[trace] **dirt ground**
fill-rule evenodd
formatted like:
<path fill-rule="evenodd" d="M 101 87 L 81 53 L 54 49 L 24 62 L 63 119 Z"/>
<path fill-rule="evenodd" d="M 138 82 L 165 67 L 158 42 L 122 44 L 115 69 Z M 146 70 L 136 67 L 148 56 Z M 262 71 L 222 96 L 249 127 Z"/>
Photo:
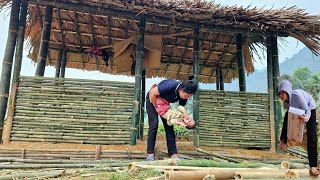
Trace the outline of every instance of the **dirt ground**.
<path fill-rule="evenodd" d="M 25 149 L 30 150 L 39 149 L 62 150 L 91 150 L 91 151 L 96 149 L 96 145 L 86 144 L 73 144 L 65 143 L 57 144 L 38 142 L 12 142 L 9 144 L 0 144 L 0 149 Z M 284 153 L 275 153 L 268 150 L 252 150 L 244 149 L 224 148 L 202 147 L 200 149 L 210 152 L 219 152 L 228 154 L 233 155 L 237 155 L 254 157 L 266 159 L 281 159 L 283 158 L 294 159 L 297 157 Z M 142 151 L 142 152 L 146 151 L 146 140 L 142 141 L 137 141 L 137 144 L 135 146 L 125 145 L 102 145 L 102 150 L 123 150 L 138 151 Z M 196 151 L 193 146 L 192 141 L 185 139 L 178 139 L 177 142 L 177 147 L 178 151 Z M 165 138 L 159 138 L 156 143 L 156 147 L 158 151 L 166 152 L 167 150 Z"/>

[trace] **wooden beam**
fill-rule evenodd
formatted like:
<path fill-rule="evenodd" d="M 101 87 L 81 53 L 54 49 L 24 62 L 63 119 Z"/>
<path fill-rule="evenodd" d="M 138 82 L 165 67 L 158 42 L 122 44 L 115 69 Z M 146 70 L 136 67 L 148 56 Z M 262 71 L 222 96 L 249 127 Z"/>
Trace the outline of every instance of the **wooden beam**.
<path fill-rule="evenodd" d="M 35 75 L 38 76 L 44 76 L 46 63 L 46 59 L 47 59 L 49 43 L 50 39 L 51 27 L 53 11 L 53 7 L 52 5 L 48 5 L 47 7 L 46 5 L 45 16 L 44 27 L 42 30 L 41 39 L 38 57 L 37 60 L 37 66 Z"/>
<path fill-rule="evenodd" d="M 99 14 L 107 16 L 112 16 L 123 17 L 129 19 L 139 20 L 143 13 L 137 15 L 137 12 L 126 10 L 113 9 L 105 6 L 101 6 L 98 8 L 94 6 L 88 4 L 84 5 L 80 3 L 68 2 L 67 3 L 56 1 L 53 2 L 49 1 L 43 1 L 39 2 L 36 0 L 30 0 L 30 3 L 34 4 L 43 5 L 53 5 L 57 7 L 69 10 L 73 10 L 80 11 L 86 13 Z M 203 28 L 216 32 L 229 33 L 241 33 L 245 35 L 253 34 L 254 35 L 264 35 L 274 33 L 278 34 L 278 36 L 287 36 L 287 32 L 277 31 L 272 31 L 268 30 L 265 32 L 258 30 L 251 30 L 248 28 L 234 27 L 230 27 L 212 24 L 211 22 L 205 23 L 207 22 L 201 22 Z M 173 21 L 171 17 L 167 17 L 152 15 L 144 14 L 147 21 L 153 21 L 161 24 L 165 24 L 177 27 L 192 28 L 199 22 L 197 21 L 184 20 L 176 19 Z"/>

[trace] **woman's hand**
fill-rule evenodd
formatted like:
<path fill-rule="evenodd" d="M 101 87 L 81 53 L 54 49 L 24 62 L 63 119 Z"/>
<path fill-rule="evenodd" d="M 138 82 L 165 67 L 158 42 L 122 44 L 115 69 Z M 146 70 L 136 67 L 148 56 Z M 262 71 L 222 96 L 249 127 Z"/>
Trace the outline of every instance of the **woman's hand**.
<path fill-rule="evenodd" d="M 304 114 L 302 115 L 301 115 L 297 118 L 299 119 L 301 124 L 305 124 L 306 122 L 306 115 Z"/>

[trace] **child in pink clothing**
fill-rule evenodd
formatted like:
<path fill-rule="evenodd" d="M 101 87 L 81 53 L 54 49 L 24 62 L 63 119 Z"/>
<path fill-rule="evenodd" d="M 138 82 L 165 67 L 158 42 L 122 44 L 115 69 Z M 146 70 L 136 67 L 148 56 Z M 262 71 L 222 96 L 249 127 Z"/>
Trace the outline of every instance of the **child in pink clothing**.
<path fill-rule="evenodd" d="M 178 109 L 171 109 L 170 103 L 166 100 L 164 98 L 158 97 L 156 100 L 156 108 L 155 108 L 158 114 L 163 118 L 167 120 L 167 124 L 170 126 L 175 125 L 185 126 L 188 128 L 193 128 L 195 125 L 195 123 L 193 119 L 192 118 L 186 119 L 184 118 L 184 114 L 187 113 L 186 109 L 182 106 L 180 105 L 176 108 Z"/>

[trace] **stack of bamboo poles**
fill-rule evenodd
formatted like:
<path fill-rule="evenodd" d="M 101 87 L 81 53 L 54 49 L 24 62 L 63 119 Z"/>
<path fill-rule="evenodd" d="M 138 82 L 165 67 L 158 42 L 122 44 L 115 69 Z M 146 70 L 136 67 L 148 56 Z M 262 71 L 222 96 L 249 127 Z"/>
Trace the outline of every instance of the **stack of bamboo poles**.
<path fill-rule="evenodd" d="M 73 161 L 67 160 L 40 160 L 20 159 L 16 159 L 0 158 L 0 169 L 1 167 L 0 176 L 0 180 L 21 179 L 45 179 L 50 178 L 63 177 L 68 178 L 77 176 L 86 177 L 94 176 L 100 172 L 114 172 L 125 168 L 130 161 L 108 160 L 102 160 L 98 161 L 92 160 Z"/>
<path fill-rule="evenodd" d="M 269 95 L 261 93 L 226 92 L 224 91 L 205 91 L 200 91 L 199 134 L 199 142 L 200 146 L 217 146 L 249 148 L 270 148 L 271 144 L 271 139 L 269 113 Z"/>
<path fill-rule="evenodd" d="M 20 77 L 15 104 L 15 112 L 11 134 L 11 141 L 25 141 L 63 143 L 114 144 L 126 144 L 130 142 L 130 134 L 133 94 L 134 96 L 134 84 L 125 82 L 70 79 L 60 79 L 41 77 Z"/>
<path fill-rule="evenodd" d="M 128 165 L 128 171 L 133 172 L 138 171 L 142 169 L 156 169 L 164 172 L 164 176 L 158 177 L 158 179 L 174 180 L 194 180 L 215 179 L 219 180 L 226 179 L 256 179 L 279 178 L 306 178 L 310 177 L 309 173 L 307 168 L 305 168 L 304 164 L 300 164 L 288 162 L 283 162 L 282 164 L 274 165 L 259 163 L 252 163 L 248 162 L 244 163 L 235 163 L 219 162 L 208 160 L 199 160 L 167 161 L 163 161 L 149 162 L 133 162 Z"/>

